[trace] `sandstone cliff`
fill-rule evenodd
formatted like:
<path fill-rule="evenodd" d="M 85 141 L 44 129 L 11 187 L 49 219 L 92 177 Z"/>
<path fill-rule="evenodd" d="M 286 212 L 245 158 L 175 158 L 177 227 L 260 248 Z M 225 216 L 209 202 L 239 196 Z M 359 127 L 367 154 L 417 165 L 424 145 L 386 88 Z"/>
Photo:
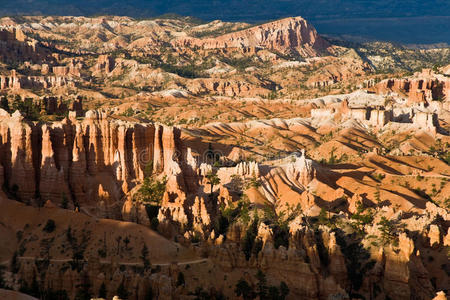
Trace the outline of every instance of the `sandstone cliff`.
<path fill-rule="evenodd" d="M 301 17 L 288 18 L 264 24 L 240 31 L 223 35 L 216 38 L 201 39 L 189 38 L 185 38 L 174 41 L 174 45 L 179 46 L 187 46 L 191 47 L 196 46 L 202 47 L 206 49 L 229 48 L 238 48 L 242 49 L 249 48 L 264 48 L 278 51 L 285 54 L 296 54 L 305 57 L 314 57 L 322 54 L 327 53 L 327 49 L 330 45 L 318 35 L 314 27 Z"/>
<path fill-rule="evenodd" d="M 385 80 L 379 83 L 370 89 L 378 93 L 386 94 L 388 92 L 395 92 L 408 97 L 408 103 L 412 104 L 429 103 L 434 100 L 446 101 L 450 100 L 450 79 L 424 78 L 415 78 L 411 79 L 391 79 Z"/>
<path fill-rule="evenodd" d="M 25 202 L 35 198 L 43 203 L 49 200 L 57 204 L 61 203 L 63 197 L 67 197 L 73 205 L 100 209 L 101 215 L 108 216 L 123 195 L 136 185 L 136 181 L 142 181 L 147 172 L 170 172 L 173 154 L 177 149 L 177 129 L 148 123 L 126 122 L 108 117 L 106 113 L 99 111 L 88 111 L 83 121 L 65 119 L 64 121 L 46 125 L 40 125 L 24 122 L 18 111 L 11 116 L 3 116 L 0 122 L 0 163 L 3 181 L 7 183 L 7 188 Z"/>

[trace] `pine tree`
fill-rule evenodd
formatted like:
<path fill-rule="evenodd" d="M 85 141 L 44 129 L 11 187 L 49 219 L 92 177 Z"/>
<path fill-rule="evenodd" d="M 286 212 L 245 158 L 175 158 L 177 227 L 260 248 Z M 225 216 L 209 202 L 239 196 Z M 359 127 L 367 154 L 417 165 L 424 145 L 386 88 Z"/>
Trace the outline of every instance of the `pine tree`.
<path fill-rule="evenodd" d="M 9 109 L 9 104 L 8 100 L 4 95 L 2 98 L 1 96 L 0 103 L 0 108 L 4 109 L 5 111 L 9 112 L 10 108 Z"/>
<path fill-rule="evenodd" d="M 88 275 L 85 271 L 81 276 L 82 282 L 76 287 L 78 288 L 77 292 L 75 296 L 75 300 L 90 300 L 92 296 L 90 292 L 90 290 L 91 284 L 90 284 Z"/>
<path fill-rule="evenodd" d="M 107 292 L 106 287 L 104 281 L 100 287 L 98 295 L 99 298 L 104 298 L 105 300 L 107 296 Z"/>
<path fill-rule="evenodd" d="M 261 299 L 265 299 L 267 296 L 268 291 L 267 280 L 265 274 L 260 270 L 259 269 L 256 275 L 256 278 L 258 281 L 257 285 L 258 289 L 257 293 L 260 298 Z"/>
<path fill-rule="evenodd" d="M 128 298 L 128 293 L 126 288 L 125 287 L 123 279 L 117 290 L 117 296 L 121 299 L 123 300 Z"/>
<path fill-rule="evenodd" d="M 185 284 L 185 280 L 183 272 L 179 272 L 178 274 L 177 281 L 176 285 L 179 286 L 184 286 Z"/>
<path fill-rule="evenodd" d="M 150 262 L 148 258 L 149 254 L 149 251 L 145 243 L 144 243 L 143 247 L 141 251 L 141 257 L 140 257 L 143 261 L 144 269 L 147 270 L 150 268 Z"/>
<path fill-rule="evenodd" d="M 64 209 L 67 209 L 68 207 L 68 200 L 65 194 L 66 193 L 62 193 L 61 207 Z"/>
<path fill-rule="evenodd" d="M 220 178 L 217 176 L 218 175 L 212 172 L 210 172 L 205 176 L 208 180 L 208 184 L 209 183 L 211 188 L 210 189 L 210 193 L 212 196 L 213 192 L 213 188 L 215 184 L 216 185 L 220 183 Z"/>
<path fill-rule="evenodd" d="M 257 297 L 256 296 L 252 288 L 247 282 L 247 281 L 242 278 L 237 282 L 234 293 L 235 291 L 236 296 L 240 297 L 241 295 L 245 300 L 250 299 L 254 299 Z"/>
<path fill-rule="evenodd" d="M 394 223 L 383 216 L 378 224 L 377 224 L 379 229 L 381 232 L 381 241 L 384 246 L 393 242 L 394 246 L 396 246 L 398 242 L 396 239 L 396 229 Z"/>
<path fill-rule="evenodd" d="M 15 251 L 11 260 L 10 267 L 12 273 L 16 274 L 19 270 L 18 258 L 17 260 L 18 255 L 17 251 Z"/>
<path fill-rule="evenodd" d="M 280 294 L 280 299 L 284 300 L 286 298 L 290 291 L 289 292 L 289 287 L 287 285 L 283 280 L 280 284 L 279 288 Z"/>

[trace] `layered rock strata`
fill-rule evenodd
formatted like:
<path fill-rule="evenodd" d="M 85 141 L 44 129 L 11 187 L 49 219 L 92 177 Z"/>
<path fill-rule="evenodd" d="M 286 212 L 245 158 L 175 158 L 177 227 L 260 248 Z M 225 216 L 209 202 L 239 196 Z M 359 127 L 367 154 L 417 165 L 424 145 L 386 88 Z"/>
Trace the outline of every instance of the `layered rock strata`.
<path fill-rule="evenodd" d="M 1 177 L 6 184 L 7 189 L 17 194 L 20 199 L 25 201 L 36 199 L 60 203 L 63 197 L 71 199 L 74 205 L 91 204 L 95 206 L 100 198 L 109 201 L 106 205 L 112 205 L 146 176 L 146 172 L 172 172 L 177 164 L 173 159 L 178 146 L 179 129 L 162 125 L 148 123 L 128 122 L 111 118 L 101 111 L 88 111 L 84 120 L 80 121 L 75 119 L 43 125 L 25 122 L 18 111 L 10 116 L 4 113 L 0 119 L 0 165 L 2 169 Z"/>

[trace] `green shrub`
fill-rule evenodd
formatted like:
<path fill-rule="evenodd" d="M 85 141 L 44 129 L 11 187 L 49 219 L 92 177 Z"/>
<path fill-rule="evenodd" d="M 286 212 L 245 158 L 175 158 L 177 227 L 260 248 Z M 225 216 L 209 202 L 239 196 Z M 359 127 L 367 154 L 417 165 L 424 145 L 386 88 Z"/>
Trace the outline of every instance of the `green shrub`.
<path fill-rule="evenodd" d="M 48 232 L 46 233 L 50 233 L 54 231 L 56 227 L 55 222 L 54 220 L 50 219 L 49 218 L 46 224 L 43 229 L 43 231 Z"/>
<path fill-rule="evenodd" d="M 253 247 L 254 247 L 255 239 L 257 235 L 259 220 L 255 219 L 248 229 L 247 230 L 245 234 L 244 239 L 242 246 L 242 250 L 244 253 L 247 260 L 249 260 L 251 256 Z"/>
<path fill-rule="evenodd" d="M 154 205 L 159 206 L 162 200 L 165 190 L 167 180 L 165 176 L 161 181 L 151 177 L 146 177 L 142 185 L 137 192 L 134 197 L 136 201 Z"/>
<path fill-rule="evenodd" d="M 18 259 L 18 255 L 17 251 L 15 251 L 11 260 L 10 264 L 10 268 L 11 272 L 15 274 L 18 273 L 20 267 L 19 264 Z"/>
<path fill-rule="evenodd" d="M 236 296 L 241 297 L 246 300 L 249 299 L 254 299 L 256 298 L 256 294 L 253 290 L 253 289 L 247 282 L 247 281 L 242 278 L 237 282 L 237 283 L 234 291 L 236 295 Z"/>
<path fill-rule="evenodd" d="M 149 251 L 146 245 L 147 244 L 144 244 L 142 250 L 141 249 L 141 254 L 140 258 L 142 259 L 145 271 L 146 270 L 150 268 L 149 254 Z"/>
<path fill-rule="evenodd" d="M 185 284 L 185 278 L 183 272 L 179 272 L 178 275 L 176 284 L 177 288 L 179 286 L 184 286 Z"/>
<path fill-rule="evenodd" d="M 159 221 L 157 217 L 153 217 L 151 220 L 151 224 L 150 225 L 151 229 L 156 231 L 157 230 L 159 225 Z"/>
<path fill-rule="evenodd" d="M 122 281 L 117 290 L 117 294 L 119 298 L 123 300 L 128 298 L 129 293 L 128 292 L 126 288 L 125 289 L 124 281 Z"/>
<path fill-rule="evenodd" d="M 104 282 L 103 282 L 100 287 L 98 295 L 99 298 L 104 298 L 105 300 L 107 296 L 107 292 L 106 287 Z"/>
<path fill-rule="evenodd" d="M 387 245 L 393 243 L 395 247 L 396 246 L 398 245 L 398 241 L 397 230 L 395 223 L 392 221 L 383 216 L 380 221 L 381 222 L 377 223 L 379 229 L 381 233 L 381 235 L 380 240 L 383 245 Z"/>

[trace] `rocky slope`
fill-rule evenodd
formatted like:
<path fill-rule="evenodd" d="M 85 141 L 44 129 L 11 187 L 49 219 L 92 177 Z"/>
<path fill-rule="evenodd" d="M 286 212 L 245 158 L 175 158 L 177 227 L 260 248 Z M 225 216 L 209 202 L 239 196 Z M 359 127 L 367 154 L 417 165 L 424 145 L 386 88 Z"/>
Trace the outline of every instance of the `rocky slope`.
<path fill-rule="evenodd" d="M 285 54 L 292 54 L 299 55 L 303 57 L 315 57 L 327 53 L 327 48 L 331 46 L 318 35 L 316 31 L 307 21 L 300 17 L 284 19 L 265 24 L 240 31 L 220 36 L 216 38 L 202 39 L 184 39 L 175 41 L 174 44 L 178 46 L 201 47 L 206 49 L 229 48 L 238 48 L 242 49 L 249 48 L 265 48 L 278 51 Z"/>
<path fill-rule="evenodd" d="M 287 99 L 303 99 L 329 94 L 347 93 L 355 90 L 367 80 L 378 80 L 387 76 L 378 73 L 415 70 L 421 67 L 432 67 L 436 64 L 448 63 L 448 49 L 413 50 L 391 46 L 361 45 L 348 44 L 334 40 L 329 42 L 319 35 L 313 26 L 301 17 L 288 18 L 256 26 L 240 23 L 231 23 L 216 21 L 199 25 L 190 18 L 139 20 L 127 17 L 108 16 L 91 18 L 83 17 L 48 17 L 30 16 L 19 18 L 4 17 L 0 19 L 2 46 L 2 63 L 0 72 L 3 76 L 0 87 L 8 93 L 35 98 L 45 93 L 60 96 L 68 94 L 81 94 L 92 100 L 105 98 L 122 99 L 144 92 L 162 93 L 175 89 L 197 96 L 211 95 L 235 97 L 283 97 Z"/>
<path fill-rule="evenodd" d="M 0 288 L 19 290 L 36 298 L 81 299 L 94 297 L 140 299 L 221 299 L 225 298 L 296 299 L 439 299 L 449 294 L 449 269 L 450 119 L 448 67 L 428 69 L 412 75 L 384 73 L 362 51 L 327 43 L 303 18 L 289 18 L 257 26 L 217 21 L 200 25 L 189 18 L 138 20 L 127 17 L 43 17 L 1 18 L 0 69 L 0 236 L 6 237 L 0 244 Z"/>
<path fill-rule="evenodd" d="M 7 246 L 2 258 L 7 259 L 26 241 L 25 251 L 20 254 L 18 271 L 10 270 L 6 277 L 10 287 L 17 286 L 20 278 L 31 284 L 33 272 L 45 274 L 41 279 L 73 296 L 80 290 L 78 281 L 89 280 L 91 293 L 95 293 L 103 282 L 111 295 L 121 284 L 138 289 L 133 296 L 148 292 L 149 288 L 168 299 L 194 290 L 198 283 L 186 278 L 186 289 L 178 289 L 175 285 L 182 261 L 147 279 L 127 267 L 127 262 L 118 257 L 123 267 L 115 267 L 100 258 L 79 261 L 80 270 L 65 271 L 63 278 L 72 278 L 69 283 L 50 276 L 57 270 L 61 270 L 74 259 L 60 254 L 51 248 L 65 243 L 55 240 L 68 224 L 59 214 L 70 214 L 70 224 L 91 222 L 89 216 L 127 220 L 148 226 L 154 222 L 144 206 L 133 197 L 144 178 L 150 174 L 167 177 L 167 182 L 157 216 L 157 229 L 167 238 L 189 245 L 195 240 L 203 241 L 193 249 L 209 258 L 207 264 L 196 266 L 184 273 L 206 274 L 209 267 L 221 267 L 216 276 L 226 276 L 230 286 L 218 285 L 214 278 L 201 277 L 202 285 L 217 289 L 229 297 L 234 295 L 233 287 L 242 275 L 236 270 L 265 270 L 267 276 L 275 285 L 282 281 L 288 285 L 291 297 L 298 299 L 319 299 L 330 297 L 344 297 L 354 290 L 365 295 L 376 293 L 399 299 L 409 299 L 412 293 L 423 299 L 431 299 L 437 290 L 447 289 L 445 266 L 445 250 L 448 245 L 448 211 L 428 201 L 423 194 L 414 194 L 412 186 L 396 182 L 400 170 L 415 186 L 414 178 L 405 174 L 435 177 L 443 182 L 434 201 L 444 204 L 450 172 L 447 165 L 438 160 L 428 159 L 435 171 L 429 174 L 422 171 L 420 164 L 411 159 L 403 164 L 396 158 L 367 152 L 357 166 L 343 169 L 308 159 L 304 151 L 290 156 L 264 157 L 259 162 L 245 161 L 251 151 L 244 145 L 230 148 L 226 136 L 283 136 L 279 131 L 322 139 L 328 125 L 321 120 L 320 112 L 325 108 L 310 110 L 311 119 L 253 121 L 248 123 L 212 124 L 200 129 L 187 130 L 139 121 L 133 118 L 114 116 L 110 112 L 88 111 L 83 119 L 67 119 L 49 124 L 36 124 L 25 122 L 18 112 L 10 115 L 2 111 L 1 128 L 1 167 L 6 195 L 33 206 L 46 206 L 36 223 L 44 224 L 47 217 L 59 224 L 55 237 L 38 237 L 38 241 L 52 240 L 48 253 L 50 265 L 28 264 L 27 259 L 44 246 L 31 246 L 41 229 L 32 226 L 25 230 L 17 244 Z M 364 149 L 380 148 L 364 130 L 353 125 L 352 133 L 345 129 L 334 140 L 325 142 L 310 154 L 316 157 L 324 157 L 324 150 L 333 145 L 332 156 L 343 157 L 342 147 L 353 147 L 346 134 L 363 137 L 358 143 Z M 336 107 L 336 119 L 358 120 L 351 107 L 361 101 L 362 94 L 331 100 L 325 107 Z M 217 225 L 224 209 L 234 209 L 243 203 L 243 194 L 251 207 L 250 222 L 243 217 L 230 222 L 228 229 Z M 355 228 L 353 215 L 358 214 L 359 204 L 371 210 L 373 221 L 362 226 L 363 236 L 347 234 Z M 358 282 L 351 268 L 353 254 L 357 256 L 367 273 L 366 280 Z M 1 224 L 11 224 L 4 229 L 11 236 L 33 218 L 27 217 L 16 221 L 4 220 Z M 394 245 L 387 245 L 381 224 L 384 217 L 392 220 Z M 4 199 L 2 206 L 10 212 L 5 217 L 19 214 L 21 204 Z M 289 224 L 285 233 L 266 213 L 270 207 L 279 221 Z M 320 217 L 324 208 L 330 217 L 341 225 L 334 227 Z M 250 230 L 256 230 L 251 250 L 245 248 Z M 137 260 L 140 246 L 125 245 L 134 249 L 128 258 Z M 210 187 L 210 172 L 217 174 L 219 182 Z M 154 245 L 158 250 L 151 250 L 153 262 L 164 260 L 155 256 L 160 247 Z M 86 251 L 95 258 L 95 246 L 86 245 Z M 64 206 L 83 212 L 79 215 L 60 208 Z M 222 141 L 216 139 L 212 146 L 206 136 L 222 137 Z M 347 243 L 363 252 L 352 253 Z M 29 215 L 39 208 L 26 207 Z M 115 274 L 111 280 L 102 279 L 108 274 Z M 381 96 L 371 96 L 373 100 L 383 101 Z M 435 257 L 431 261 L 420 252 Z M 372 176 L 372 172 L 381 173 L 383 177 Z M 165 284 L 160 283 L 167 278 L 173 278 Z M 255 243 L 263 243 L 253 250 Z M 253 281 L 250 274 L 245 280 Z M 62 204 L 66 197 L 69 204 Z M 106 224 L 97 228 L 109 228 Z M 194 257 L 191 261 L 203 260 Z"/>
<path fill-rule="evenodd" d="M 374 92 L 387 94 L 389 92 L 393 92 L 405 95 L 408 97 L 408 101 L 412 103 L 427 103 L 434 100 L 447 101 L 450 99 L 450 79 L 443 76 L 436 75 L 430 70 L 425 70 L 421 73 L 417 73 L 411 78 L 391 79 L 385 80 L 379 83 L 372 88 Z"/>

